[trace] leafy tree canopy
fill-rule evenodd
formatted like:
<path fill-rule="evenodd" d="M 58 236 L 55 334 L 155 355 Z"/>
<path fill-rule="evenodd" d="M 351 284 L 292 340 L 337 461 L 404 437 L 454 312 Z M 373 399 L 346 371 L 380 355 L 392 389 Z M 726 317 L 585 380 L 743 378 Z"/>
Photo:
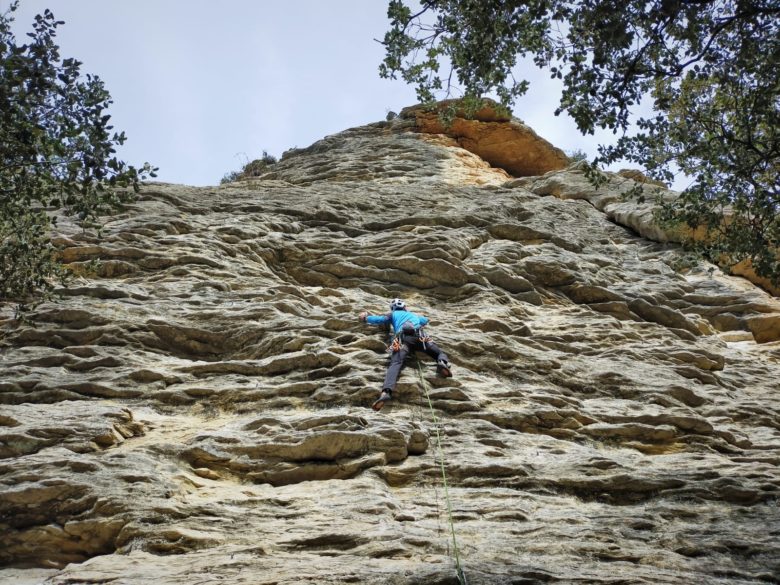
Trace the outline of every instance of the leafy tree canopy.
<path fill-rule="evenodd" d="M 79 61 L 71 58 L 61 59 L 54 40 L 57 27 L 63 23 L 56 20 L 50 11 L 37 15 L 26 44 L 18 44 L 10 28 L 19 2 L 13 2 L 7 12 L 0 14 L 0 299 L 13 300 L 23 303 L 36 295 L 51 290 L 53 277 L 63 276 L 64 272 L 55 259 L 55 250 L 50 241 L 50 231 L 59 211 L 87 222 L 119 205 L 124 194 L 138 189 L 139 181 L 156 170 L 146 163 L 140 170 L 126 164 L 115 157 L 115 146 L 125 142 L 124 133 L 113 133 L 106 109 L 112 101 L 100 78 L 91 75 L 81 76 Z"/>
<path fill-rule="evenodd" d="M 571 116 L 582 133 L 591 134 L 598 128 L 611 130 L 618 136 L 613 144 L 600 146 L 596 164 L 627 160 L 640 164 L 655 179 L 671 181 L 675 166 L 693 180 L 677 201 L 664 207 L 662 216 L 666 221 L 708 228 L 705 246 L 713 258 L 729 266 L 748 259 L 759 274 L 780 281 L 780 199 L 778 194 L 780 111 L 778 64 L 780 60 L 780 3 L 776 0 L 471 0 L 422 0 L 416 13 L 402 0 L 389 0 L 388 14 L 391 24 L 384 38 L 386 53 L 379 75 L 415 84 L 420 101 L 431 102 L 440 95 L 461 91 L 466 103 L 477 103 L 480 96 L 495 95 L 507 109 L 528 90 L 529 81 L 514 77 L 524 57 L 562 81 L 563 89 L 556 115 L 565 112 Z M 636 119 L 631 115 L 643 100 L 653 105 L 652 114 Z"/>

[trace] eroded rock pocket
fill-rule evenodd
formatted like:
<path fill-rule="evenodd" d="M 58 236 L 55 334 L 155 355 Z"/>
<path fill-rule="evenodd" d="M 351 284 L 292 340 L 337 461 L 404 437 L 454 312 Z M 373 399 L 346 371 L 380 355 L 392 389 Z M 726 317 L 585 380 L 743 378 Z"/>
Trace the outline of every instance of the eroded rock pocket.
<path fill-rule="evenodd" d="M 183 457 L 199 475 L 214 478 L 224 475 L 277 486 L 313 480 L 348 479 L 369 468 L 402 461 L 410 455 L 418 455 L 427 452 L 428 436 L 416 423 L 399 421 L 369 420 L 360 416 L 339 414 L 325 414 L 292 416 L 282 413 L 249 419 L 212 434 L 204 434 L 194 438 L 190 447 L 183 452 Z"/>

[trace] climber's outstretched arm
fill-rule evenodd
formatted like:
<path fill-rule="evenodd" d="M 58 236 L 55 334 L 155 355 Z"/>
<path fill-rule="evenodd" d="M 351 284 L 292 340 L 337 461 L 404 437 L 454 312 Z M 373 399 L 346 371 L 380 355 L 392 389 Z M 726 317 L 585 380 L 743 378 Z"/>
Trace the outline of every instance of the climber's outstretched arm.
<path fill-rule="evenodd" d="M 365 312 L 361 312 L 359 315 L 359 320 L 366 323 L 370 325 L 384 325 L 390 323 L 391 319 L 390 314 L 382 315 L 369 315 Z"/>

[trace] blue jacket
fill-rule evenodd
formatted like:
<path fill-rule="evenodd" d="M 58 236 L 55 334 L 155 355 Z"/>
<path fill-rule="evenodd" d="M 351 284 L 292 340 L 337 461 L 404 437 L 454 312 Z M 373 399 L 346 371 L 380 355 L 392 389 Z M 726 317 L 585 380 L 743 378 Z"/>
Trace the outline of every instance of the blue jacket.
<path fill-rule="evenodd" d="M 428 318 L 406 310 L 395 310 L 384 315 L 373 315 L 367 316 L 366 321 L 368 324 L 375 325 L 391 324 L 395 333 L 400 332 L 404 324 L 408 322 L 416 329 L 423 327 L 429 323 Z"/>

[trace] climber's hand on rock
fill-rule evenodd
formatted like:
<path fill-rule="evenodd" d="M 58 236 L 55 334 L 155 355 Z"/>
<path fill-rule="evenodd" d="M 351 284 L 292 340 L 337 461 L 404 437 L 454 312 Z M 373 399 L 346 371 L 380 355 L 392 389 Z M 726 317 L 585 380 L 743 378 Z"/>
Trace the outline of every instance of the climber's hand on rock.
<path fill-rule="evenodd" d="M 359 321 L 364 322 L 366 322 L 367 318 L 367 312 L 361 312 L 359 315 Z"/>

